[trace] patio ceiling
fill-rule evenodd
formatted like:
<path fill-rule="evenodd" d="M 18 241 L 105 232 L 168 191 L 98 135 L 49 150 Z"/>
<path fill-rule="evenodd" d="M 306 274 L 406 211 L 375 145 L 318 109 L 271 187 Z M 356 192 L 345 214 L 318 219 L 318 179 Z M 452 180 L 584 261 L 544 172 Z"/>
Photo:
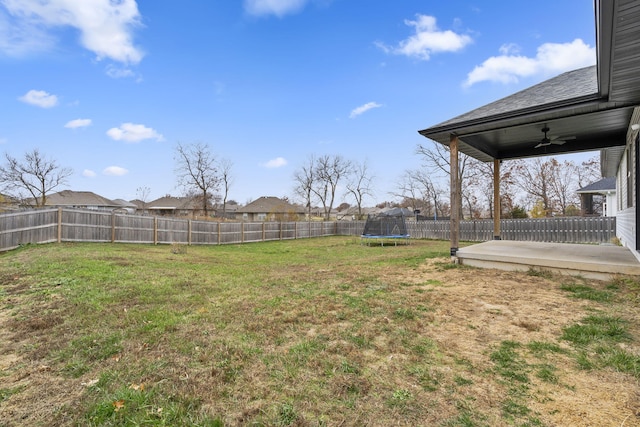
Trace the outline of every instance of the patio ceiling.
<path fill-rule="evenodd" d="M 419 131 L 421 135 L 448 146 L 452 135 L 459 137 L 459 151 L 481 160 L 508 159 L 595 150 L 608 147 L 624 146 L 634 108 L 640 104 L 640 3 L 636 0 L 595 0 L 596 22 L 597 65 L 569 72 L 429 128 Z M 565 140 L 563 145 L 553 144 L 535 148 L 544 138 L 543 128 L 549 128 L 547 135 L 550 139 Z"/>

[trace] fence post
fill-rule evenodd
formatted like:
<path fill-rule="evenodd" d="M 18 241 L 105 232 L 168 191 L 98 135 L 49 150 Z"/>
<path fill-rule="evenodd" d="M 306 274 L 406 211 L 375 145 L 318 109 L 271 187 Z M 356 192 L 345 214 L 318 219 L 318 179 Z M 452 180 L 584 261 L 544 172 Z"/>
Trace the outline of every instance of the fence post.
<path fill-rule="evenodd" d="M 244 243 L 244 224 L 245 224 L 243 220 L 241 223 L 241 243 Z"/>
<path fill-rule="evenodd" d="M 222 244 L 221 243 L 221 222 L 218 222 L 217 233 L 218 234 L 217 239 L 218 245 Z"/>
<path fill-rule="evenodd" d="M 115 241 L 115 232 L 116 218 L 115 213 L 116 212 L 112 211 L 111 218 L 111 243 L 114 243 Z"/>
<path fill-rule="evenodd" d="M 192 241 L 192 220 L 190 219 L 188 219 L 188 229 L 187 244 L 190 245 L 191 245 Z"/>
<path fill-rule="evenodd" d="M 58 219 L 57 234 L 57 242 L 60 243 L 61 243 L 62 239 L 62 209 L 60 206 L 58 209 L 58 216 L 57 221 Z"/>
<path fill-rule="evenodd" d="M 279 230 L 279 240 L 282 240 L 283 236 L 283 223 L 284 222 L 280 221 L 279 226 L 280 227 Z"/>
<path fill-rule="evenodd" d="M 157 245 L 158 243 L 158 217 L 156 216 L 154 216 L 154 245 Z"/>

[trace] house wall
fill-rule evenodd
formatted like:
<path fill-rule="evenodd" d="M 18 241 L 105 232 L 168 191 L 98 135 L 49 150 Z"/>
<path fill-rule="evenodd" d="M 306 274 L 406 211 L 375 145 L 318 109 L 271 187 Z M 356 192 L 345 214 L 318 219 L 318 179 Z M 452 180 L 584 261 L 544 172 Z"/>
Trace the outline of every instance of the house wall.
<path fill-rule="evenodd" d="M 637 230 L 636 215 L 637 203 L 636 196 L 638 188 L 637 157 L 636 149 L 639 137 L 637 132 L 633 132 L 628 135 L 625 152 L 619 164 L 616 178 L 617 182 L 617 193 L 616 234 L 622 244 L 630 250 L 639 261 L 640 259 L 640 253 L 636 248 Z"/>

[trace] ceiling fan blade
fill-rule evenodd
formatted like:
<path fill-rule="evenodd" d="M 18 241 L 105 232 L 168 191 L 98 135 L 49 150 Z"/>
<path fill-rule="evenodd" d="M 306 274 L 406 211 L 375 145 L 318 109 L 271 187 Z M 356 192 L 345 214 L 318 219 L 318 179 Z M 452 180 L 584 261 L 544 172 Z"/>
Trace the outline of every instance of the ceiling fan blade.
<path fill-rule="evenodd" d="M 558 145 L 562 145 L 566 143 L 566 141 L 564 140 L 554 140 L 550 141 L 550 144 Z"/>
<path fill-rule="evenodd" d="M 537 144 L 534 148 L 539 148 L 547 146 L 551 144 L 551 142 L 541 142 Z"/>

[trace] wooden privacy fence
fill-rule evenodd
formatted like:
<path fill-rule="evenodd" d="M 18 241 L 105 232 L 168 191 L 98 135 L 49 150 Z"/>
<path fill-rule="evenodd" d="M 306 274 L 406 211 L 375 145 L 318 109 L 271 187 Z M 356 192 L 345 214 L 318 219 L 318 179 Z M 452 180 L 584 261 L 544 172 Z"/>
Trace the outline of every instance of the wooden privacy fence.
<path fill-rule="evenodd" d="M 144 216 L 106 212 L 63 208 L 54 208 L 4 214 L 0 214 L 0 251 L 9 250 L 28 243 L 71 242 L 109 242 L 163 244 L 214 245 L 317 237 L 335 235 L 361 235 L 366 221 L 282 222 L 218 222 L 173 218 Z M 615 237 L 615 217 L 569 217 L 559 218 L 502 220 L 502 239 L 515 240 L 578 243 L 606 243 Z M 407 221 L 407 230 L 412 238 L 449 239 L 449 221 Z M 484 241 L 493 239 L 493 220 L 477 220 L 473 221 L 462 221 L 460 225 L 460 239 L 470 241 Z"/>
<path fill-rule="evenodd" d="M 327 236 L 339 234 L 336 222 L 261 222 L 257 223 L 200 221 L 187 219 L 144 216 L 87 210 L 59 208 L 17 212 L 0 215 L 0 251 L 13 249 L 21 245 L 31 243 L 68 242 L 108 242 L 162 244 L 226 244 Z"/>
<path fill-rule="evenodd" d="M 611 242 L 616 236 L 616 217 L 555 217 L 553 218 L 519 219 L 501 219 L 501 240 L 507 240 L 570 243 L 586 243 L 595 244 Z M 446 240 L 450 239 L 450 221 L 444 220 L 442 221 L 413 221 L 407 222 L 407 229 L 412 238 L 426 238 Z M 460 240 L 473 241 L 487 241 L 493 239 L 493 219 L 485 220 L 460 221 Z"/>

